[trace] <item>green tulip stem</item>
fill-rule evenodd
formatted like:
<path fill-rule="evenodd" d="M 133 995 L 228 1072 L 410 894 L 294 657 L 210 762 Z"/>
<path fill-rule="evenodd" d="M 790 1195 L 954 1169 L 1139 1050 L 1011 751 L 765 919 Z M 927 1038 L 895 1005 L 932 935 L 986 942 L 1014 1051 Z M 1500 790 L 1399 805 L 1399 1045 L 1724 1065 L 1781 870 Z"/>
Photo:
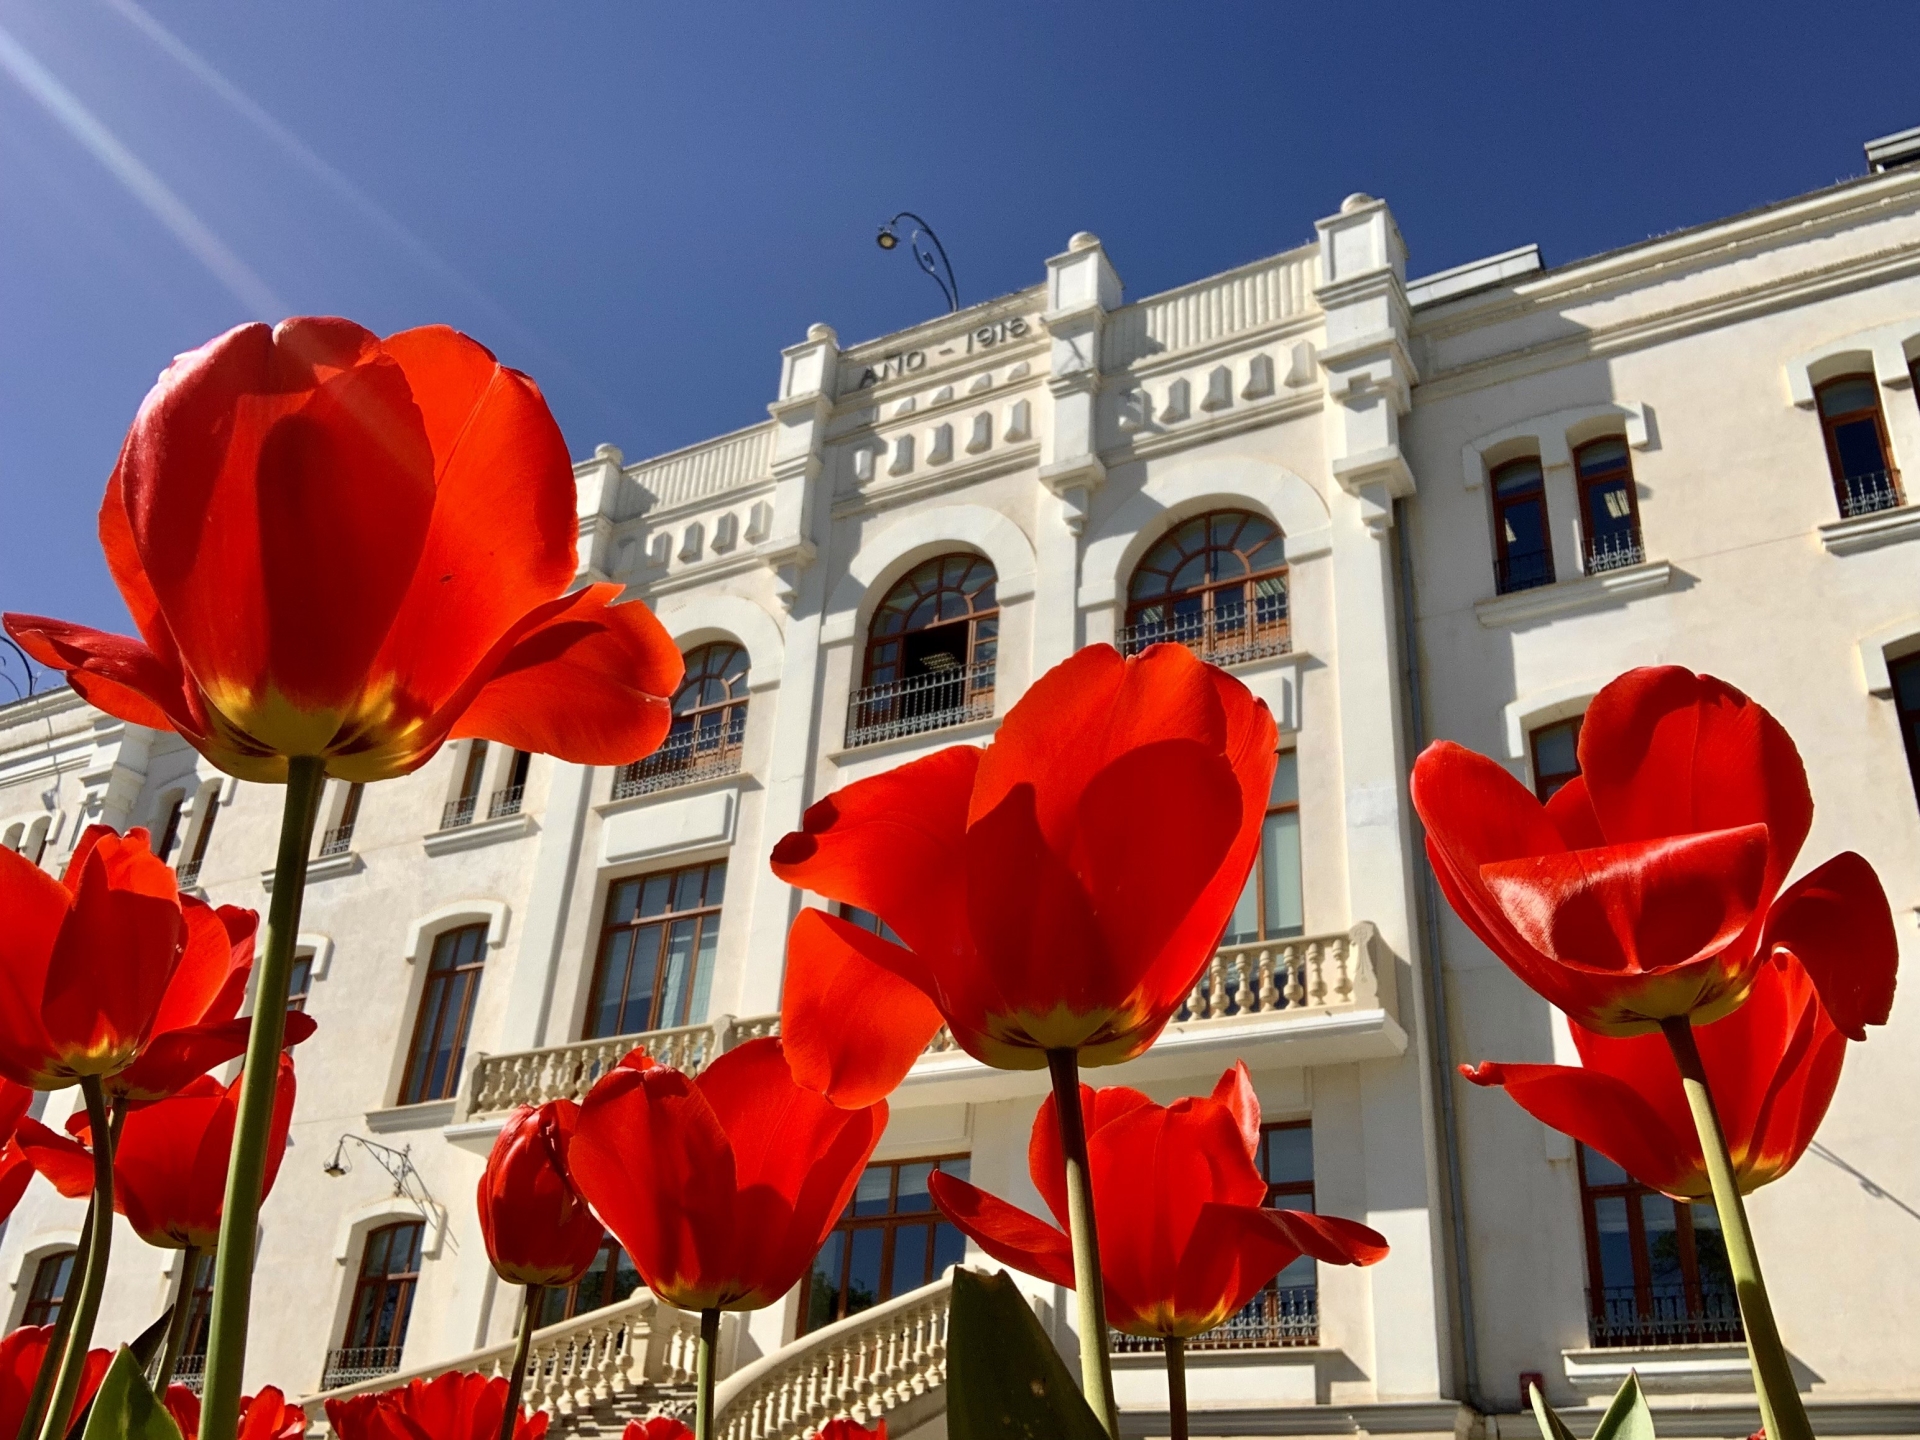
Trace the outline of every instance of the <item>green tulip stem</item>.
<path fill-rule="evenodd" d="M 700 1311 L 701 1324 L 697 1353 L 695 1431 L 696 1440 L 713 1440 L 715 1423 L 714 1408 L 715 1363 L 721 1312 L 717 1307 Z"/>
<path fill-rule="evenodd" d="M 73 1299 L 74 1318 L 42 1425 L 41 1440 L 63 1440 L 80 1386 L 85 1358 L 89 1350 L 105 1282 L 113 1226 L 113 1157 L 116 1126 L 111 1122 L 99 1076 L 84 1076 L 79 1081 L 89 1118 L 95 1175 L 93 1201 L 90 1209 L 88 1255 L 77 1298 Z"/>
<path fill-rule="evenodd" d="M 538 1313 L 545 1286 L 530 1284 L 525 1287 L 524 1306 L 500 1429 L 499 1440 L 513 1440 L 520 1411 L 532 1340 L 538 1319 Z"/>
<path fill-rule="evenodd" d="M 55 1321 L 15 1440 L 37 1440 L 54 1379 L 64 1355 L 67 1340 L 72 1331 L 75 1306 L 62 1304 Z M 90 1196 L 86 1214 L 68 1275 L 68 1290 L 78 1286 L 88 1264 L 95 1203 Z"/>
<path fill-rule="evenodd" d="M 246 1345 L 257 1226 L 284 1034 L 287 995 L 306 877 L 307 860 L 325 780 L 324 761 L 316 756 L 289 758 L 283 814 L 263 958 L 255 969 L 254 1015 L 247 1046 L 217 1249 L 199 1440 L 235 1440 Z"/>
<path fill-rule="evenodd" d="M 1661 1025 L 1678 1067 L 1701 1146 L 1738 1299 L 1766 1440 L 1814 1440 L 1773 1314 L 1724 1135 L 1688 1016 L 1665 1019 Z"/>
<path fill-rule="evenodd" d="M 1107 1347 L 1107 1326 L 1084 1116 L 1081 1103 L 1077 1050 L 1061 1049 L 1047 1051 L 1064 1157 L 1069 1226 L 1073 1255 L 1083 1394 L 1108 1435 L 1118 1436 L 1118 1420 Z"/>
<path fill-rule="evenodd" d="M 173 1377 L 184 1341 L 188 1320 L 192 1307 L 193 1285 L 200 1254 L 198 1247 L 189 1245 L 180 1252 L 180 1279 L 170 1315 L 168 1328 L 153 1389 L 156 1395 L 163 1397 Z"/>
<path fill-rule="evenodd" d="M 1170 1335 L 1165 1340 L 1165 1348 L 1169 1403 L 1169 1440 L 1188 1440 L 1189 1433 L 1184 1348 L 1184 1338 Z"/>

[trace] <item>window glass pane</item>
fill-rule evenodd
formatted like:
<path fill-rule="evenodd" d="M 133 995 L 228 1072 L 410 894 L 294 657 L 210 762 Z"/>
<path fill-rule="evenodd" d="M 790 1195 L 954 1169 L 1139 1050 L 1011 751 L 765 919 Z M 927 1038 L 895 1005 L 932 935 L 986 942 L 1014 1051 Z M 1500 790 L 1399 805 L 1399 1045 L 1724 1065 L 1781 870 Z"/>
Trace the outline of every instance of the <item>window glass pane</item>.
<path fill-rule="evenodd" d="M 1834 426 L 1832 434 L 1843 477 L 1852 477 L 1875 474 L 1889 470 L 1882 448 L 1878 424 L 1870 417 Z"/>
<path fill-rule="evenodd" d="M 1502 497 L 1520 494 L 1541 484 L 1542 474 L 1538 461 L 1530 459 L 1500 467 L 1495 473 L 1493 479 L 1496 495 Z"/>
<path fill-rule="evenodd" d="M 1291 750 L 1283 750 L 1279 755 L 1270 793 L 1270 805 L 1298 804 L 1298 794 L 1297 752 Z"/>
<path fill-rule="evenodd" d="M 1538 499 L 1529 499 L 1505 506 L 1501 512 L 1501 520 L 1506 548 L 1510 555 L 1529 555 L 1545 552 L 1544 504 Z"/>
<path fill-rule="evenodd" d="M 1313 1181 L 1312 1134 L 1310 1126 L 1289 1126 L 1265 1131 L 1266 1151 L 1266 1178 L 1271 1186 L 1307 1183 Z M 1283 1208 L 1312 1208 L 1289 1199 Z"/>
<path fill-rule="evenodd" d="M 1296 809 L 1271 813 L 1265 819 L 1260 869 L 1265 889 L 1267 939 L 1304 934 L 1299 825 L 1299 814 Z"/>
<path fill-rule="evenodd" d="M 1889 668 L 1900 708 L 1908 710 L 1920 710 L 1920 655 L 1905 658 L 1890 665 Z"/>
<path fill-rule="evenodd" d="M 1312 1257 L 1301 1255 L 1278 1273 L 1275 1283 L 1277 1287 L 1287 1289 L 1317 1286 L 1317 1266 Z"/>
<path fill-rule="evenodd" d="M 1622 1288 L 1630 1295 L 1634 1284 L 1633 1262 L 1626 1199 L 1618 1196 L 1596 1197 L 1593 1202 L 1595 1228 L 1598 1236 L 1603 1284 L 1609 1292 Z"/>
<path fill-rule="evenodd" d="M 703 867 L 691 867 L 675 876 L 675 890 L 672 908 L 678 912 L 700 908 L 704 875 Z"/>
<path fill-rule="evenodd" d="M 1537 772 L 1543 775 L 1561 775 L 1578 773 L 1576 726 L 1568 722 L 1540 729 L 1534 733 L 1534 751 Z"/>
<path fill-rule="evenodd" d="M 1584 1160 L 1584 1168 L 1587 1184 L 1595 1186 L 1608 1186 L 1632 1183 L 1626 1171 L 1610 1159 L 1598 1151 L 1582 1145 L 1581 1150 Z"/>
<path fill-rule="evenodd" d="M 887 1296 L 895 1296 L 917 1288 L 932 1278 L 928 1273 L 929 1257 L 934 1226 L 928 1224 L 897 1227 L 893 1233 L 893 1254 Z"/>
<path fill-rule="evenodd" d="M 1822 415 L 1831 417 L 1861 410 L 1877 408 L 1878 400 L 1873 377 L 1863 375 L 1850 377 L 1822 386 L 1819 392 L 1819 408 Z"/>
<path fill-rule="evenodd" d="M 691 994 L 685 1024 L 701 1024 L 706 1020 L 717 950 L 718 916 L 708 916 L 701 922 Z"/>
<path fill-rule="evenodd" d="M 1259 939 L 1259 896 L 1260 874 L 1257 862 L 1242 890 L 1222 939 L 1224 944 L 1239 944 Z"/>
<path fill-rule="evenodd" d="M 633 1034 L 656 1027 L 655 996 L 664 927 L 648 924 L 633 932 L 631 967 L 626 982 L 626 990 L 617 1021 L 617 1027 L 606 1034 Z"/>
<path fill-rule="evenodd" d="M 869 1308 L 881 1298 L 881 1266 L 884 1230 L 876 1228 L 852 1230 L 848 1235 L 849 1263 L 847 1279 L 846 1309 L 848 1314 Z"/>
<path fill-rule="evenodd" d="M 888 1213 L 891 1195 L 892 1169 L 890 1165 L 881 1164 L 867 1167 L 857 1185 L 852 1204 L 852 1214 L 857 1217 L 883 1215 Z"/>
<path fill-rule="evenodd" d="M 1677 1294 L 1684 1282 L 1679 1229 L 1675 1203 L 1662 1194 L 1642 1194 L 1641 1199 L 1643 1227 L 1649 1260 L 1650 1278 L 1657 1293 Z"/>
<path fill-rule="evenodd" d="M 966 1251 L 966 1237 L 956 1226 L 942 1222 L 936 1229 L 934 1239 L 934 1250 L 930 1278 L 936 1278 L 945 1273 L 948 1267 L 963 1263 Z"/>
<path fill-rule="evenodd" d="M 714 862 L 706 867 L 705 898 L 704 903 L 710 907 L 718 907 L 723 903 L 727 866 L 725 860 Z"/>
<path fill-rule="evenodd" d="M 934 1167 L 932 1161 L 900 1165 L 894 1213 L 923 1213 L 933 1209 L 928 1182 Z"/>
<path fill-rule="evenodd" d="M 1734 1295 L 1734 1284 L 1724 1239 L 1716 1211 L 1710 1202 L 1694 1202 L 1691 1207 L 1696 1268 L 1708 1315 L 1719 1315 L 1724 1307 L 1715 1307 L 1714 1296 L 1729 1298 Z"/>
<path fill-rule="evenodd" d="M 662 915 L 667 908 L 673 877 L 670 873 L 650 876 L 645 878 L 639 913 L 646 916 Z"/>
<path fill-rule="evenodd" d="M 626 924 L 635 917 L 640 893 L 640 884 L 636 881 L 624 881 L 614 887 L 609 899 L 609 919 L 611 924 Z"/>
<path fill-rule="evenodd" d="M 1627 462 L 1627 447 L 1624 439 L 1616 438 L 1596 442 L 1581 449 L 1578 456 L 1578 468 L 1582 476 L 1590 476 L 1618 468 Z"/>
<path fill-rule="evenodd" d="M 810 1331 L 831 1322 L 838 1317 L 841 1296 L 839 1284 L 845 1245 L 845 1232 L 835 1231 L 830 1234 L 813 1262 L 808 1289 L 808 1304 L 804 1327 Z"/>
<path fill-rule="evenodd" d="M 661 1001 L 657 1023 L 662 1029 L 689 1023 L 685 1018 L 690 965 L 697 923 L 691 919 L 673 922 L 669 930 L 666 948 L 665 977 L 661 989 Z"/>

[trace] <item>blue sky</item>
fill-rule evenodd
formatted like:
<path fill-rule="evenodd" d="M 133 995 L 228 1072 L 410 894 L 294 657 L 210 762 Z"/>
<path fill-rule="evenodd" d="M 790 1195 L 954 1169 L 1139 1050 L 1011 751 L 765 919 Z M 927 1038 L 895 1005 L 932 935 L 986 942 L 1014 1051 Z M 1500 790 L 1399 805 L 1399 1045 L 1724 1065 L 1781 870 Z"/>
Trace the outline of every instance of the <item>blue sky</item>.
<path fill-rule="evenodd" d="M 271 309 L 345 314 L 383 332 L 433 320 L 457 324 L 542 381 L 576 455 L 610 439 L 634 459 L 758 420 L 775 389 L 779 349 L 825 319 L 850 343 L 926 318 L 942 305 L 931 281 L 872 243 L 876 224 L 903 206 L 928 215 L 948 245 L 967 302 L 1032 284 L 1074 230 L 1099 232 L 1133 296 L 1146 294 L 1302 242 L 1347 193 L 1362 189 L 1392 202 L 1420 274 L 1531 241 L 1555 264 L 1858 175 L 1865 138 L 1920 123 L 1920 5 L 1889 3 L 1531 3 L 1377 4 L 875 3 L 643 4 L 633 0 L 337 0 L 305 5 L 217 0 L 0 0 L 0 606 L 123 628 L 126 622 L 93 540 L 98 496 L 138 400 L 171 355 Z"/>

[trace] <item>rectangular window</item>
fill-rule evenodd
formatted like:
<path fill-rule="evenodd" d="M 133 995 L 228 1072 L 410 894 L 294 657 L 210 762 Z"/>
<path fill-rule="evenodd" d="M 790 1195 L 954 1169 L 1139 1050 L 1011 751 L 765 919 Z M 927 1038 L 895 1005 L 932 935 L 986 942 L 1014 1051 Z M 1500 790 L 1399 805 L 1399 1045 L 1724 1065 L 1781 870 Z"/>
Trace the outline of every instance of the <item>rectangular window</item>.
<path fill-rule="evenodd" d="M 463 827 L 473 822 L 480 792 L 489 745 L 486 740 L 472 740 L 468 745 L 461 774 L 460 786 L 456 796 L 444 806 L 441 826 L 443 830 Z"/>
<path fill-rule="evenodd" d="M 312 983 L 313 951 L 302 950 L 295 953 L 290 970 L 287 1011 L 305 1011 Z"/>
<path fill-rule="evenodd" d="M 1568 782 L 1580 774 L 1577 748 L 1583 717 L 1575 718 L 1540 727 L 1530 732 L 1529 739 L 1536 796 L 1543 804 Z"/>
<path fill-rule="evenodd" d="M 185 889 L 196 886 L 210 842 L 219 810 L 219 787 L 215 785 L 204 789 L 195 807 L 201 814 L 188 859 L 176 868 L 176 880 L 179 887 Z"/>
<path fill-rule="evenodd" d="M 526 783 L 530 768 L 531 753 L 524 750 L 514 750 L 504 786 L 493 793 L 488 806 L 488 818 L 497 819 L 519 814 L 523 806 Z"/>
<path fill-rule="evenodd" d="M 609 1235 L 585 1275 L 573 1285 L 546 1287 L 541 1298 L 537 1329 L 628 1299 L 643 1282 L 634 1264 L 616 1239 Z"/>
<path fill-rule="evenodd" d="M 176 798 L 170 804 L 158 846 L 152 853 L 164 862 L 170 854 L 178 835 L 185 804 L 184 795 Z"/>
<path fill-rule="evenodd" d="M 1549 543 L 1543 472 L 1538 458 L 1529 457 L 1498 466 L 1491 474 L 1496 550 L 1496 586 L 1498 593 L 1507 594 L 1553 583 L 1554 575 Z"/>
<path fill-rule="evenodd" d="M 1916 796 L 1920 799 L 1920 652 L 1892 662 L 1888 666 L 1896 708 L 1909 765 L 1916 789 Z"/>
<path fill-rule="evenodd" d="M 942 1217 L 930 1198 L 929 1178 L 935 1169 L 968 1180 L 971 1163 L 966 1155 L 868 1165 L 842 1219 L 830 1234 L 802 1283 L 800 1332 L 807 1332 L 929 1283 L 965 1257 L 966 1237 Z"/>
<path fill-rule="evenodd" d="M 201 1252 L 196 1258 L 194 1270 L 183 1286 L 174 1303 L 187 1306 L 187 1317 L 181 1352 L 175 1368 L 174 1380 L 198 1391 L 203 1377 L 209 1338 L 215 1255 Z"/>
<path fill-rule="evenodd" d="M 632 1034 L 704 1022 L 712 982 L 727 862 L 715 862 L 615 882 L 610 890 L 587 1018 L 587 1038 Z"/>
<path fill-rule="evenodd" d="M 1876 378 L 1872 373 L 1845 375 L 1825 382 L 1816 389 L 1816 401 L 1841 516 L 1853 517 L 1899 506 L 1903 503 L 1898 476 L 1892 466 Z"/>
<path fill-rule="evenodd" d="M 399 1103 L 410 1104 L 451 1097 L 457 1091 L 474 1006 L 484 967 L 488 926 L 482 923 L 447 931 L 435 939 Z"/>
<path fill-rule="evenodd" d="M 332 1388 L 398 1370 L 419 1275 L 424 1225 L 419 1221 L 407 1221 L 381 1227 L 367 1234 L 342 1348 L 330 1353 L 322 1388 Z"/>
<path fill-rule="evenodd" d="M 363 783 L 355 782 L 349 786 L 342 807 L 338 823 L 323 833 L 319 853 L 321 858 L 345 854 L 349 852 L 365 788 Z"/>
<path fill-rule="evenodd" d="M 1222 944 L 1236 944 L 1304 935 L 1297 755 L 1290 749 L 1279 754 L 1255 863 L 1223 937 Z"/>
<path fill-rule="evenodd" d="M 1639 564 L 1646 558 L 1640 532 L 1636 492 L 1626 439 L 1614 437 L 1588 443 L 1575 452 L 1574 460 L 1579 486 L 1586 573 L 1595 574 Z"/>
<path fill-rule="evenodd" d="M 1638 1183 L 1610 1159 L 1582 1145 L 1578 1147 L 1588 1259 L 1590 1340 L 1595 1347 L 1733 1343 L 1744 1339 L 1729 1261 L 1712 1203 L 1675 1201 Z"/>
<path fill-rule="evenodd" d="M 70 1248 L 44 1256 L 37 1264 L 21 1324 L 33 1326 L 52 1325 L 58 1320 L 72 1275 L 76 1251 Z"/>

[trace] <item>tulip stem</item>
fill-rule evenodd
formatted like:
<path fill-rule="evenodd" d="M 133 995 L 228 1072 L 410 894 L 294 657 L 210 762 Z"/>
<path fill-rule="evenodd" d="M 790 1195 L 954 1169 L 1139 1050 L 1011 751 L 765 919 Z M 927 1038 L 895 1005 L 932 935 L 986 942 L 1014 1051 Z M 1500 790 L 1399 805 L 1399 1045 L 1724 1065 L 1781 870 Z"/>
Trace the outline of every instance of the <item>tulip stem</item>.
<path fill-rule="evenodd" d="M 1683 1015 L 1660 1022 L 1678 1067 L 1701 1146 L 1738 1299 L 1766 1440 L 1814 1440 L 1773 1314 L 1724 1135 L 1689 1017 Z"/>
<path fill-rule="evenodd" d="M 91 1207 L 87 1263 L 77 1299 L 73 1300 L 74 1317 L 41 1431 L 41 1440 L 63 1440 L 81 1381 L 104 1287 L 112 1233 L 114 1180 L 113 1165 L 115 1127 L 110 1120 L 99 1076 L 82 1076 L 79 1082 L 88 1112 L 95 1174 L 93 1202 Z"/>
<path fill-rule="evenodd" d="M 1165 1348 L 1169 1403 L 1169 1440 L 1189 1440 L 1184 1349 L 1184 1338 L 1177 1336 L 1170 1336 L 1165 1338 Z"/>
<path fill-rule="evenodd" d="M 1070 1236 L 1073 1253 L 1083 1393 L 1109 1437 L 1118 1435 L 1118 1422 L 1107 1347 L 1107 1323 L 1076 1049 L 1049 1050 L 1047 1054 L 1063 1150 Z"/>
<path fill-rule="evenodd" d="M 513 1440 L 518 1419 L 528 1366 L 530 1349 L 544 1287 L 530 1284 L 525 1287 L 524 1307 L 501 1424 L 499 1440 Z"/>
<path fill-rule="evenodd" d="M 235 1440 L 246 1345 L 257 1226 L 283 1041 L 288 988 L 306 878 L 307 860 L 325 779 L 325 763 L 320 757 L 291 757 L 289 763 L 264 955 L 255 970 L 254 1014 L 246 1052 L 217 1248 L 199 1440 Z"/>
<path fill-rule="evenodd" d="M 192 1305 L 193 1285 L 200 1254 L 198 1247 L 189 1245 L 180 1252 L 180 1278 L 170 1315 L 168 1328 L 153 1389 L 156 1395 L 163 1397 L 176 1369 Z"/>
<path fill-rule="evenodd" d="M 701 1310 L 701 1324 L 697 1355 L 695 1431 L 696 1440 L 712 1440 L 714 1432 L 714 1413 L 715 1362 L 721 1311 L 715 1308 Z"/>
<path fill-rule="evenodd" d="M 54 1379 L 65 1353 L 67 1339 L 72 1332 L 75 1305 L 62 1304 L 55 1321 L 15 1440 L 36 1440 L 45 1414 Z M 80 1235 L 68 1274 L 68 1290 L 76 1292 L 88 1264 L 95 1206 L 91 1195 Z"/>

